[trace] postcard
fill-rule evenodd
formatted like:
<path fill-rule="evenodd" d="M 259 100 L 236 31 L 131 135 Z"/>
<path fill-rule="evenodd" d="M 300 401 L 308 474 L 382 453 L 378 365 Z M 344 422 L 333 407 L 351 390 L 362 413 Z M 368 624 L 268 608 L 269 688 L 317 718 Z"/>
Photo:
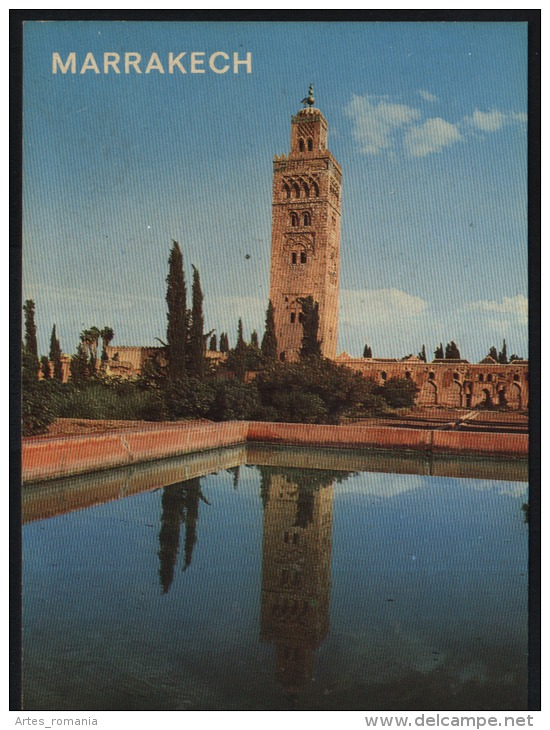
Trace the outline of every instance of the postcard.
<path fill-rule="evenodd" d="M 99 711 L 361 711 L 367 718 L 412 712 L 427 725 L 458 712 L 524 714 L 533 707 L 528 684 L 529 392 L 527 156 L 528 22 L 205 22 L 57 20 L 25 23 L 23 36 L 22 511 L 22 710 L 93 717 Z"/>

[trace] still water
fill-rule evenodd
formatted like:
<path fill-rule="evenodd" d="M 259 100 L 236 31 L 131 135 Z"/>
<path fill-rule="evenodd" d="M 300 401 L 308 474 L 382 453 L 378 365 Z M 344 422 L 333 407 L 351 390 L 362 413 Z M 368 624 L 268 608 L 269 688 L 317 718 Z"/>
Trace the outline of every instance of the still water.
<path fill-rule="evenodd" d="M 526 467 L 518 462 L 427 461 L 415 456 L 244 447 L 24 488 L 23 497 L 23 679 L 25 710 L 521 710 L 527 707 L 527 527 L 522 506 L 527 500 Z"/>

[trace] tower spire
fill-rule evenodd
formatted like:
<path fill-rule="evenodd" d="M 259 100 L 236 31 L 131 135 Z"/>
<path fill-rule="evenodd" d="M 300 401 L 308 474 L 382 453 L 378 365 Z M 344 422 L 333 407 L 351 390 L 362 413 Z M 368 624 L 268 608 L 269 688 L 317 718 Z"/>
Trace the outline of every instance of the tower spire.
<path fill-rule="evenodd" d="M 314 92 L 312 83 L 309 84 L 308 94 L 305 98 L 300 101 L 304 105 L 304 109 L 305 108 L 307 104 L 310 108 L 314 105 L 315 101 L 315 99 L 313 95 Z"/>

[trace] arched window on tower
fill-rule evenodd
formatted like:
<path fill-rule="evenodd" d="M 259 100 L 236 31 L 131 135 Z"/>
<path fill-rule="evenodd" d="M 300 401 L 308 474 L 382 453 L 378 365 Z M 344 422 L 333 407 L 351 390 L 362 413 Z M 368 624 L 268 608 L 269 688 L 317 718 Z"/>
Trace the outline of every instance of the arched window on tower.
<path fill-rule="evenodd" d="M 313 193 L 315 197 L 319 197 L 319 189 L 318 185 L 314 182 L 312 182 L 312 185 Z"/>
<path fill-rule="evenodd" d="M 312 151 L 313 149 L 313 141 L 310 137 L 309 139 L 308 137 L 307 144 L 308 151 Z"/>
<path fill-rule="evenodd" d="M 293 212 L 292 214 L 291 212 L 291 226 L 295 227 L 299 225 L 299 217 L 297 213 Z"/>
<path fill-rule="evenodd" d="M 301 251 L 300 254 L 300 263 L 303 264 L 307 263 L 307 254 L 305 251 Z"/>
<path fill-rule="evenodd" d="M 296 252 L 292 252 L 291 257 L 292 264 L 296 264 L 297 262 L 297 254 Z"/>
<path fill-rule="evenodd" d="M 287 199 L 291 198 L 291 190 L 289 186 L 285 184 L 283 184 L 283 193 Z"/>
<path fill-rule="evenodd" d="M 294 197 L 296 198 L 300 198 L 300 193 L 301 195 L 300 188 L 298 185 L 299 184 L 294 184 L 293 189 L 294 187 Z"/>
<path fill-rule="evenodd" d="M 299 150 L 300 152 L 304 152 L 305 151 L 304 140 L 300 138 L 299 141 Z"/>
<path fill-rule="evenodd" d="M 311 224 L 311 214 L 308 212 L 304 212 L 303 217 L 303 225 L 306 226 L 310 226 Z"/>
<path fill-rule="evenodd" d="M 310 196 L 310 192 L 309 187 L 304 181 L 303 185 L 304 193 L 306 198 L 309 198 Z"/>

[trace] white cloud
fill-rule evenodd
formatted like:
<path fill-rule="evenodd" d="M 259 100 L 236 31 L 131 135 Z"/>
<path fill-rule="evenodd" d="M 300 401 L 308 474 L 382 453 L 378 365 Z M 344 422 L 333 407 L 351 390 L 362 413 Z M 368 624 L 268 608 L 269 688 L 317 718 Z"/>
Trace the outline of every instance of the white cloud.
<path fill-rule="evenodd" d="M 372 322 L 389 321 L 401 321 L 422 314 L 427 308 L 427 302 L 421 298 L 397 289 L 363 290 L 342 290 L 340 296 L 341 318 L 349 323 L 358 324 L 368 324 Z"/>
<path fill-rule="evenodd" d="M 431 102 L 436 102 L 438 101 L 438 97 L 425 90 L 418 90 L 418 94 L 425 100 Z"/>
<path fill-rule="evenodd" d="M 514 317 L 522 321 L 527 322 L 528 316 L 528 299 L 522 295 L 517 295 L 513 297 L 504 297 L 500 302 L 493 300 L 481 300 L 470 304 L 468 308 L 472 310 Z"/>
<path fill-rule="evenodd" d="M 511 112 L 504 112 L 497 110 L 493 110 L 486 112 L 476 109 L 472 115 L 465 118 L 466 125 L 471 126 L 483 132 L 497 132 L 505 126 L 517 123 L 522 124 L 527 123 L 527 115 L 523 113 Z"/>
<path fill-rule="evenodd" d="M 446 147 L 458 142 L 462 141 L 463 138 L 456 126 L 438 117 L 427 119 L 422 125 L 414 127 L 408 130 L 405 136 L 404 143 L 409 152 L 412 156 L 419 157 L 435 152 L 439 152 Z"/>
<path fill-rule="evenodd" d="M 376 101 L 373 97 L 366 96 L 362 97 L 353 95 L 352 99 L 345 111 L 353 121 L 354 125 L 353 134 L 355 138 L 360 144 L 362 152 L 369 154 L 376 154 L 385 149 L 393 147 L 392 135 L 397 129 L 410 124 L 420 118 L 421 114 L 417 109 L 401 104 L 390 103 L 384 99 Z"/>

